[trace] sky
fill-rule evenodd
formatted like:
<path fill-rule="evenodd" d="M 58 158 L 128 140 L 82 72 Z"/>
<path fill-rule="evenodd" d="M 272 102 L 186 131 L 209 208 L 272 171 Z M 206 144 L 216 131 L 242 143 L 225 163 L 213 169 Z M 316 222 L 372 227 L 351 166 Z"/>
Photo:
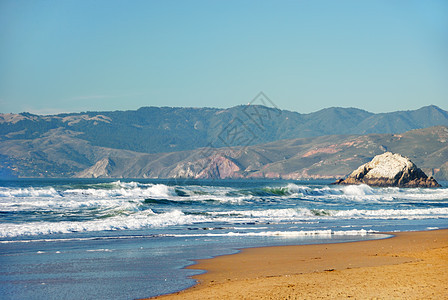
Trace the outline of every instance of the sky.
<path fill-rule="evenodd" d="M 0 0 L 0 112 L 48 114 L 67 112 L 118 110 L 133 110 L 143 106 L 214 107 L 226 108 L 251 102 L 260 92 L 264 92 L 278 108 L 307 113 L 330 107 L 354 107 L 378 113 L 400 110 L 411 110 L 432 104 L 448 111 L 448 0 L 380 0 L 370 1 L 348 0 L 309 0 L 283 1 L 248 0 L 166 1 L 82 0 L 48 1 L 40 0 Z"/>

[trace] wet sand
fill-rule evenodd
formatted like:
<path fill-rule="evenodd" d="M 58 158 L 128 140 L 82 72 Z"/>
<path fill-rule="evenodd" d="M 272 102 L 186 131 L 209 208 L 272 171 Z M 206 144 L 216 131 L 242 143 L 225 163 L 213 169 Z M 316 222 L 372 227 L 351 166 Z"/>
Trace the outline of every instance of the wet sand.
<path fill-rule="evenodd" d="M 385 239 L 347 243 L 257 248 L 244 249 L 240 253 L 202 260 L 188 268 L 206 270 L 206 273 L 194 277 L 199 282 L 196 286 L 178 293 L 157 297 L 157 299 L 325 299 L 448 299 L 448 229 L 431 231 L 396 233 L 394 237 Z"/>

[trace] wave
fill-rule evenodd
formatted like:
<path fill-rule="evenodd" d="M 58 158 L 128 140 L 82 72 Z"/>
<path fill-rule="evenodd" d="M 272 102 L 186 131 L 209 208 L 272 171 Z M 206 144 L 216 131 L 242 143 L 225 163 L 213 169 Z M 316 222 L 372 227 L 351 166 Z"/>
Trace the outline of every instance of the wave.
<path fill-rule="evenodd" d="M 287 189 L 290 195 L 307 198 L 344 199 L 354 201 L 368 201 L 372 202 L 379 201 L 385 201 L 387 202 L 401 200 L 448 200 L 448 189 L 444 188 L 407 188 L 389 187 L 385 188 L 377 187 L 373 187 L 363 184 L 359 185 L 337 186 L 312 187 L 304 186 L 300 186 L 293 184 L 288 184 Z"/>
<path fill-rule="evenodd" d="M 76 188 L 64 189 L 57 189 L 53 187 L 37 188 L 38 187 L 22 188 L 12 188 L 0 187 L 0 212 L 20 212 L 39 211 L 58 212 L 80 210 L 120 210 L 133 212 L 138 211 L 146 198 L 162 199 L 166 198 L 171 199 L 175 199 L 184 197 L 182 192 L 173 187 L 161 184 L 140 184 L 132 182 L 128 183 L 122 183 L 118 181 L 113 183 L 108 183 L 105 189 L 105 184 L 89 185 L 85 185 L 83 189 Z"/>
<path fill-rule="evenodd" d="M 364 210 L 354 209 L 350 210 L 330 211 L 328 213 L 329 216 L 336 217 L 371 219 L 427 219 L 448 218 L 448 208 L 428 208 L 426 209 L 410 209 L 406 210 L 402 209 L 390 209 L 368 210 Z"/>
<path fill-rule="evenodd" d="M 53 197 L 59 198 L 73 196 L 81 196 L 85 197 L 89 196 L 98 198 L 103 197 L 139 197 L 143 196 L 150 197 L 159 197 L 182 196 L 186 194 L 180 189 L 162 184 L 142 184 L 135 182 L 122 182 L 118 181 L 112 183 L 83 185 L 81 189 L 78 185 L 57 189 L 54 187 L 45 187 L 39 188 L 35 187 L 23 188 L 12 188 L 0 187 L 0 197 L 17 198 Z"/>
<path fill-rule="evenodd" d="M 93 212 L 96 210 L 109 210 L 113 209 L 133 211 L 138 210 L 139 202 L 126 199 L 118 199 L 102 198 L 67 198 L 63 199 L 55 198 L 46 199 L 38 198 L 26 198 L 20 201 L 4 201 L 0 202 L 0 212 L 31 212 L 35 211 L 44 212 L 52 212 L 57 213 L 73 211 L 88 211 Z"/>
<path fill-rule="evenodd" d="M 165 205 L 171 205 L 175 206 L 184 205 L 190 205 L 201 204 L 212 205 L 229 204 L 233 205 L 246 204 L 254 198 L 250 197 L 232 197 L 204 195 L 198 196 L 187 196 L 189 197 L 184 196 L 181 198 L 168 199 L 158 198 L 148 198 L 143 200 L 142 203 L 146 204 Z"/>
<path fill-rule="evenodd" d="M 157 184 L 143 187 L 137 185 L 133 185 L 129 183 L 125 185 L 121 184 L 116 188 L 110 189 L 96 189 L 92 188 L 86 189 L 72 189 L 64 191 L 63 196 L 76 195 L 98 197 L 130 198 L 131 197 L 135 198 L 138 197 L 173 197 L 178 196 L 174 187 L 169 186 L 161 184 Z"/>
<path fill-rule="evenodd" d="M 52 187 L 48 188 L 8 188 L 1 187 L 0 190 L 0 197 L 3 198 L 15 198 L 38 197 L 43 197 L 60 198 L 62 195 Z"/>
<path fill-rule="evenodd" d="M 121 199 L 129 200 L 144 201 L 148 199 L 160 200 L 162 204 L 164 200 L 176 202 L 187 201 L 208 201 L 225 202 L 234 204 L 243 203 L 244 200 L 254 198 L 249 195 L 244 196 L 240 195 L 231 196 L 227 195 L 231 188 L 219 187 L 175 186 L 170 186 L 162 184 L 144 184 L 136 182 L 125 182 L 117 181 L 110 183 L 88 184 L 81 185 L 65 186 L 62 188 L 49 187 L 39 188 L 35 187 L 25 188 L 12 188 L 0 187 L 0 207 L 9 206 L 28 208 L 42 207 L 85 207 L 110 205 L 114 202 L 118 203 Z"/>
<path fill-rule="evenodd" d="M 361 230 L 318 230 L 282 231 L 268 231 L 250 232 L 232 231 L 224 233 L 210 233 L 188 234 L 162 234 L 140 235 L 107 236 L 93 237 L 56 238 L 45 238 L 41 239 L 37 238 L 32 239 L 6 240 L 0 241 L 0 244 L 29 243 L 50 242 L 76 242 L 98 240 L 110 240 L 143 239 L 153 238 L 174 237 L 190 238 L 207 237 L 292 237 L 290 238 L 311 236 L 320 237 L 324 237 L 326 238 L 336 236 L 364 236 L 372 234 L 378 234 L 378 231 L 361 229 Z M 108 252 L 113 250 L 103 248 L 99 249 L 85 250 L 88 252 Z"/>
<path fill-rule="evenodd" d="M 45 235 L 61 233 L 121 230 L 136 230 L 149 227 L 159 228 L 209 222 L 223 226 L 239 224 L 279 224 L 317 222 L 331 222 L 340 224 L 350 219 L 408 220 L 431 219 L 448 219 L 448 188 L 433 189 L 415 188 L 411 189 L 393 188 L 373 188 L 366 185 L 346 186 L 299 185 L 292 183 L 268 186 L 210 186 L 188 185 L 182 186 L 148 183 L 114 181 L 109 183 L 77 184 L 46 187 L 0 187 L 0 237 L 12 237 L 24 235 Z"/>
<path fill-rule="evenodd" d="M 36 238 L 30 239 L 8 240 L 0 240 L 0 244 L 26 243 L 53 242 L 72 242 L 74 241 L 79 242 L 83 241 L 106 240 L 118 240 L 129 239 L 150 238 L 154 238 L 168 236 L 165 234 L 152 234 L 150 235 L 134 235 L 112 236 L 105 236 L 85 237 L 81 237 L 59 238 Z"/>
<path fill-rule="evenodd" d="M 448 200 L 448 189 L 444 188 L 437 189 L 421 188 L 401 188 L 391 187 L 387 188 L 375 187 L 371 187 L 367 185 L 329 186 L 319 186 L 315 187 L 298 185 L 293 183 L 289 183 L 282 186 L 269 186 L 261 188 L 234 190 L 227 192 L 226 196 L 230 197 L 247 196 L 252 196 L 256 198 L 264 198 L 269 197 L 274 198 L 287 199 L 296 198 L 308 200 L 326 200 L 331 199 L 358 202 L 387 202 L 405 200 L 411 201 L 430 200 Z"/>
<path fill-rule="evenodd" d="M 411 219 L 444 218 L 448 218 L 448 208 L 407 209 L 390 209 L 368 210 L 361 210 L 357 209 L 345 210 L 313 209 L 302 208 L 290 208 L 286 209 L 274 209 L 258 210 L 236 211 L 238 210 L 219 212 L 214 212 L 206 213 L 218 217 L 250 217 L 255 219 L 288 220 L 299 218 L 308 219 L 322 218 L 357 219 Z"/>
<path fill-rule="evenodd" d="M 375 188 L 364 185 L 340 186 L 321 186 L 315 187 L 303 186 L 292 183 L 281 186 L 270 186 L 247 189 L 213 186 L 204 187 L 198 186 L 172 186 L 161 184 L 116 181 L 109 183 L 102 183 L 53 187 L 42 187 L 14 188 L 0 187 L 0 199 L 29 198 L 50 198 L 59 199 L 76 197 L 81 198 L 129 198 L 133 199 L 140 198 L 150 198 L 174 200 L 182 197 L 197 200 L 215 200 L 219 201 L 250 200 L 262 197 L 285 198 L 321 199 L 343 199 L 353 201 L 385 201 L 408 200 L 448 200 L 448 189 L 444 188 L 435 189 L 419 188 Z"/>
<path fill-rule="evenodd" d="M 144 227 L 164 227 L 176 225 L 185 225 L 203 222 L 212 220 L 203 215 L 184 214 L 181 210 L 174 210 L 169 212 L 157 214 L 151 210 L 147 210 L 130 215 L 121 215 L 103 219 L 99 219 L 81 222 L 81 221 L 40 222 L 30 222 L 21 224 L 7 223 L 0 224 L 0 237 L 12 237 L 26 235 L 43 235 L 58 234 L 80 232 L 107 231 L 126 230 L 140 229 Z"/>
<path fill-rule="evenodd" d="M 298 208 L 291 208 L 287 209 L 242 210 L 199 212 L 190 213 L 179 210 L 157 213 L 150 209 L 134 212 L 123 212 L 119 213 L 112 211 L 108 216 L 82 221 L 48 221 L 26 222 L 18 224 L 14 223 L 0 223 L 0 237 L 12 237 L 24 235 L 45 235 L 61 233 L 126 230 L 134 230 L 149 227 L 159 228 L 173 226 L 213 222 L 222 224 L 263 223 L 306 223 L 312 221 L 330 219 L 342 221 L 349 219 L 378 219 L 389 220 L 406 219 L 410 220 L 423 219 L 448 219 L 448 208 L 408 209 L 410 210 L 396 209 L 362 210 L 358 209 L 344 210 L 333 210 Z"/>
<path fill-rule="evenodd" d="M 364 236 L 370 234 L 374 234 L 378 231 L 360 229 L 362 230 L 333 231 L 335 230 L 321 230 L 299 231 L 273 231 L 251 232 L 238 232 L 216 233 L 192 234 L 175 234 L 171 236 L 176 237 L 223 237 L 227 236 L 256 237 L 271 237 L 275 236 L 284 237 L 292 237 L 315 236 L 321 236 L 325 237 L 338 236 Z"/>

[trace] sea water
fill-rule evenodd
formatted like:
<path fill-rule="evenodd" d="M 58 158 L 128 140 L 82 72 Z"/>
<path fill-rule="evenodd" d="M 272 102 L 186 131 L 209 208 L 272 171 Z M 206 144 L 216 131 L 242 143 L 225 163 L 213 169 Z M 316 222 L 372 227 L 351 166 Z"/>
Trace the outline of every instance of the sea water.
<path fill-rule="evenodd" d="M 425 189 L 375 188 L 364 185 L 354 186 L 335 186 L 323 181 L 238 180 L 206 181 L 180 180 L 108 180 L 86 179 L 20 179 L 0 181 L 0 294 L 2 299 L 131 299 L 153 296 L 182 290 L 196 283 L 190 277 L 202 271 L 184 269 L 198 259 L 237 252 L 241 248 L 262 246 L 343 242 L 386 237 L 381 232 L 428 230 L 448 227 L 448 188 Z"/>

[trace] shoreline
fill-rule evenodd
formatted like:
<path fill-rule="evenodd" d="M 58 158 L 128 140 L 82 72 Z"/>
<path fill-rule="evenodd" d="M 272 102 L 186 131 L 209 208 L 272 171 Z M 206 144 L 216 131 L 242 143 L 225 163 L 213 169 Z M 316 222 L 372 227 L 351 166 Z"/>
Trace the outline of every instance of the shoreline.
<path fill-rule="evenodd" d="M 146 299 L 215 299 L 244 298 L 252 299 L 321 298 L 373 298 L 442 299 L 448 297 L 448 228 L 428 231 L 385 233 L 393 236 L 380 239 L 354 242 L 289 246 L 276 246 L 242 249 L 238 253 L 200 260 L 186 269 L 204 270 L 204 273 L 191 277 L 198 281 L 193 287 L 174 293 Z"/>

